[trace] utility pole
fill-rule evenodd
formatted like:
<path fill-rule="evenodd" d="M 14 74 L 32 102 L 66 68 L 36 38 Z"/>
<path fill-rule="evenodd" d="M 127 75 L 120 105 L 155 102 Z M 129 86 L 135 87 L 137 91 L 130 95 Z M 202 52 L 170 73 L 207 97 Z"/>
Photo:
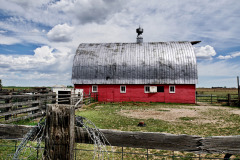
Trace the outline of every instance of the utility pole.
<path fill-rule="evenodd" d="M 237 80 L 238 92 L 238 106 L 240 106 L 240 89 L 239 80 L 239 76 L 237 76 Z"/>
<path fill-rule="evenodd" d="M 0 78 L 0 92 L 2 89 L 2 83 Z"/>

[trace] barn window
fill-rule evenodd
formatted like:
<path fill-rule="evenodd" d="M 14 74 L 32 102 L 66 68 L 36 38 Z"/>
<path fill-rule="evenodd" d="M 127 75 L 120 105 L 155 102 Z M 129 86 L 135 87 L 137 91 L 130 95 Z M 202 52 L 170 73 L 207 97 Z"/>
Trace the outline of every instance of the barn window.
<path fill-rule="evenodd" d="M 175 86 L 169 86 L 169 93 L 175 93 Z"/>
<path fill-rule="evenodd" d="M 92 85 L 92 92 L 98 92 L 98 86 L 96 85 Z"/>
<path fill-rule="evenodd" d="M 146 93 L 150 93 L 150 86 L 144 86 L 144 92 Z"/>
<path fill-rule="evenodd" d="M 157 86 L 157 92 L 164 92 L 164 86 Z"/>
<path fill-rule="evenodd" d="M 125 86 L 120 86 L 120 93 L 126 93 L 126 86 L 124 85 Z"/>

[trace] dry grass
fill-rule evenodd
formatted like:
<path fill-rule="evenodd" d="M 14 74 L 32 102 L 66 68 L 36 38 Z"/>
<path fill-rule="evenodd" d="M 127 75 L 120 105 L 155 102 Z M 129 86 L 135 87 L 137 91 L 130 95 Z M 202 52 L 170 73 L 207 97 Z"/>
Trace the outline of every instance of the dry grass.
<path fill-rule="evenodd" d="M 163 109 L 160 105 L 158 109 L 144 109 L 126 110 L 122 110 L 118 113 L 122 116 L 131 117 L 129 118 L 148 119 L 154 119 L 166 121 L 171 122 L 181 122 L 182 120 L 189 121 L 190 123 L 198 125 L 199 124 L 211 123 L 215 124 L 220 123 L 222 124 L 222 128 L 224 126 L 232 125 L 232 122 L 225 121 L 218 116 L 206 116 L 205 112 L 209 112 L 212 110 L 217 110 L 221 112 L 225 112 L 227 114 L 239 114 L 240 116 L 240 110 L 238 109 L 233 109 L 228 107 L 216 106 L 206 106 L 205 104 L 201 103 L 203 105 L 197 106 L 190 106 L 192 107 L 186 106 L 181 106 L 181 108 L 168 108 L 165 105 Z M 175 106 L 178 107 L 180 106 Z"/>

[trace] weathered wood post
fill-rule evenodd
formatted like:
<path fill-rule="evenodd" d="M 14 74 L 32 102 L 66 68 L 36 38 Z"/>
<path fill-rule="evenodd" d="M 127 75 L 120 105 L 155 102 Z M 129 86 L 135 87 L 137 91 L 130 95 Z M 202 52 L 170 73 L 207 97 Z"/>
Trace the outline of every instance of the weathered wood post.
<path fill-rule="evenodd" d="M 211 95 L 211 105 L 212 103 L 212 93 Z"/>
<path fill-rule="evenodd" d="M 75 134 L 74 130 L 75 122 L 75 110 L 73 105 L 59 104 L 52 104 L 47 106 L 46 119 L 46 133 L 45 144 L 44 159 L 49 160 L 73 160 L 74 158 L 74 152 Z"/>
<path fill-rule="evenodd" d="M 231 96 L 232 95 L 228 94 L 228 104 L 230 107 L 231 103 Z"/>
<path fill-rule="evenodd" d="M 41 97 L 39 96 L 35 97 L 33 97 L 34 100 L 38 100 L 40 102 L 38 103 L 33 103 L 32 106 L 33 107 L 39 106 L 40 109 L 42 105 L 41 104 Z M 33 110 L 32 113 L 33 114 L 37 113 L 37 110 Z"/>
<path fill-rule="evenodd" d="M 7 99 L 9 98 L 5 99 L 5 102 L 6 104 L 11 103 L 11 99 Z M 10 116 L 11 118 L 11 115 L 6 115 L 5 118 L 5 120 L 8 120 Z M 6 112 L 11 111 L 11 107 L 7 107 L 6 110 Z"/>
<path fill-rule="evenodd" d="M 198 99 L 198 94 L 197 90 L 195 94 L 196 102 L 195 102 L 197 105 L 197 99 L 198 101 L 197 97 Z"/>
<path fill-rule="evenodd" d="M 239 80 L 239 76 L 237 76 L 237 80 L 238 94 L 238 105 L 240 108 L 240 87 Z"/>
<path fill-rule="evenodd" d="M 91 92 L 89 92 L 89 105 L 91 102 Z"/>

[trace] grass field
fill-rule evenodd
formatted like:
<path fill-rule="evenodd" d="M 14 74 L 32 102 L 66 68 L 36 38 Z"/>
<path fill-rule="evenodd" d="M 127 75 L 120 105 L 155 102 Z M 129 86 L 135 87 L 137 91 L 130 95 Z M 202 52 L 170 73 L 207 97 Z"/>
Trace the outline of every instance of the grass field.
<path fill-rule="evenodd" d="M 223 106 L 216 104 L 212 105 L 204 103 L 198 103 L 198 105 L 190 104 L 176 104 L 154 103 L 124 102 L 122 103 L 95 103 L 76 110 L 76 115 L 82 116 L 94 122 L 96 126 L 102 129 L 111 129 L 125 131 L 162 132 L 176 134 L 198 135 L 203 137 L 214 136 L 219 136 L 240 135 L 240 108 Z M 15 141 L 0 140 L 0 145 L 5 145 L 0 148 L 0 159 L 10 159 L 15 150 Z M 114 159 L 121 159 L 122 155 L 126 159 L 147 159 L 146 155 L 128 154 L 121 155 L 122 147 L 114 147 L 114 151 L 118 152 L 120 153 L 114 155 Z M 198 90 L 197 91 L 207 95 L 211 94 L 222 95 L 230 93 L 237 93 L 237 90 L 222 90 L 204 89 Z M 79 151 L 76 155 L 77 159 L 92 159 L 93 155 L 93 152 Z M 189 160 L 193 158 L 185 158 L 188 156 L 198 156 L 192 153 L 176 152 L 175 155 L 186 156 L 184 158 L 174 158 L 177 159 L 182 159 Z M 124 152 L 146 153 L 145 149 L 124 148 Z M 75 148 L 88 150 L 94 149 L 93 145 L 81 144 L 77 144 Z M 23 121 L 17 122 L 14 124 L 37 125 L 37 120 L 27 120 Z M 171 155 L 172 151 L 149 150 L 149 153 L 155 153 L 163 155 Z M 149 156 L 149 159 L 173 159 L 170 157 L 163 157 Z M 144 121 L 147 127 L 138 127 L 137 125 L 140 121 Z M 207 154 L 202 157 L 213 157 L 218 158 L 224 155 L 209 155 Z M 36 157 L 36 153 L 34 152 L 32 160 Z M 27 150 L 26 153 L 27 154 L 33 151 Z M 10 145 L 14 147 L 6 147 L 6 145 Z"/>
<path fill-rule="evenodd" d="M 85 107 L 76 111 L 76 115 L 79 115 L 87 118 L 94 122 L 99 128 L 106 129 L 116 129 L 124 131 L 135 131 L 158 132 L 163 132 L 175 134 L 184 134 L 205 136 L 219 136 L 236 135 L 240 135 L 240 108 L 235 108 L 220 106 L 210 106 L 175 104 L 153 103 L 108 103 L 106 104 L 95 104 L 88 107 Z M 137 125 L 140 121 L 143 121 L 147 124 L 146 127 L 138 127 Z"/>
<path fill-rule="evenodd" d="M 238 89 L 236 88 L 196 88 L 197 93 L 199 94 L 208 95 L 212 95 L 210 94 L 214 95 L 221 96 L 229 94 L 238 94 Z"/>

